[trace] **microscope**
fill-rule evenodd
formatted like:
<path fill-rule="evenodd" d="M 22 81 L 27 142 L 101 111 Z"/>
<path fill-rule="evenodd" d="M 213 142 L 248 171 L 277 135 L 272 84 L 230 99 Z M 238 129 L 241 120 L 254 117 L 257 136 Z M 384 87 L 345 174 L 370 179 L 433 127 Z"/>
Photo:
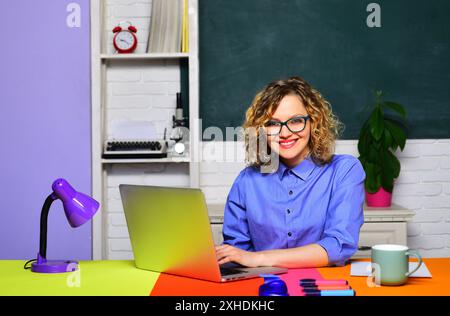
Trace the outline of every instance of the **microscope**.
<path fill-rule="evenodd" d="M 185 153 L 186 147 L 185 143 L 188 139 L 188 135 L 186 131 L 187 130 L 186 126 L 187 118 L 183 116 L 183 108 L 181 96 L 181 93 L 176 93 L 176 110 L 175 114 L 172 118 L 172 130 L 170 140 L 174 141 L 175 143 L 173 148 L 175 153 L 181 155 Z"/>

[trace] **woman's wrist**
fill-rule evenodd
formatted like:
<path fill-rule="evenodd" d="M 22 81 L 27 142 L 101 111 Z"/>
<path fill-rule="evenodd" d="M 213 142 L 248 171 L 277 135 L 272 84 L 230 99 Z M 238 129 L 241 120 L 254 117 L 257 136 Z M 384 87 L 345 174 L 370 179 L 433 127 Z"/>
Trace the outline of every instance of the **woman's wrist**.
<path fill-rule="evenodd" d="M 266 251 L 260 251 L 262 252 L 257 252 L 258 256 L 258 266 L 269 267 L 274 266 L 275 264 L 273 261 L 273 256 L 272 256 Z"/>
<path fill-rule="evenodd" d="M 293 268 L 320 267 L 328 265 L 328 256 L 326 250 L 319 245 L 315 244 L 311 244 L 309 245 L 303 246 L 295 248 L 285 249 L 266 250 L 257 253 L 259 256 L 258 260 L 259 266 L 282 267 Z"/>

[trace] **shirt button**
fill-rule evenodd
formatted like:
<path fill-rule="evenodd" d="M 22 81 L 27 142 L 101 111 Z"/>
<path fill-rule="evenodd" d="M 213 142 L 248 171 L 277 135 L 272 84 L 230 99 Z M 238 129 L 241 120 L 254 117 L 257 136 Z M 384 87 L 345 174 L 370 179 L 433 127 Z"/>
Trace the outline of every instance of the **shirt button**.
<path fill-rule="evenodd" d="M 291 237 L 292 235 L 292 233 L 290 232 L 288 232 L 288 236 Z"/>
<path fill-rule="evenodd" d="M 289 192 L 289 195 L 292 195 L 293 193 L 293 191 L 291 189 Z"/>
<path fill-rule="evenodd" d="M 289 209 L 287 209 L 287 213 L 290 214 L 291 212 L 291 210 Z"/>

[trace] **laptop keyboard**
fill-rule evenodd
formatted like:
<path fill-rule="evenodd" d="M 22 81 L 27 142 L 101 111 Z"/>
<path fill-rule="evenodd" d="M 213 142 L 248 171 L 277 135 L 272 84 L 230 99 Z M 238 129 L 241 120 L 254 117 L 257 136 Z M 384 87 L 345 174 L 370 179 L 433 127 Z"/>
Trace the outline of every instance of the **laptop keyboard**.
<path fill-rule="evenodd" d="M 226 276 L 234 274 L 240 274 L 245 273 L 248 271 L 236 269 L 230 268 L 226 268 L 220 267 L 220 272 L 222 276 Z"/>

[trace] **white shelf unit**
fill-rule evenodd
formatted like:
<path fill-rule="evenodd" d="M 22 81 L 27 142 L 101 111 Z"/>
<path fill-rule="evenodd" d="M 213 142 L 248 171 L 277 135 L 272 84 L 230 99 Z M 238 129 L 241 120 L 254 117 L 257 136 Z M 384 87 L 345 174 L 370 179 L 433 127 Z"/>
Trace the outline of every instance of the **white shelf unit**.
<path fill-rule="evenodd" d="M 108 222 L 107 214 L 108 198 L 108 179 L 109 173 L 114 167 L 121 168 L 136 166 L 172 166 L 181 164 L 185 167 L 173 167 L 176 173 L 179 169 L 187 170 L 189 179 L 188 183 L 189 187 L 199 187 L 200 175 L 198 160 L 200 143 L 199 124 L 199 73 L 198 47 L 198 0 L 189 0 L 189 53 L 144 53 L 138 50 L 133 54 L 112 54 L 106 28 L 112 23 L 108 6 L 108 0 L 92 0 L 90 8 L 91 12 L 91 83 L 92 113 L 92 196 L 102 204 L 100 212 L 94 217 L 92 227 L 93 260 L 101 260 L 107 258 L 108 237 L 106 233 Z M 135 67 L 141 63 L 175 61 L 187 58 L 189 75 L 188 83 L 189 89 L 189 117 L 190 135 L 188 151 L 190 157 L 173 157 L 169 155 L 168 158 L 158 159 L 102 159 L 103 145 L 107 135 L 107 122 L 106 118 L 108 109 L 107 74 L 108 68 L 117 63 L 132 63 Z M 128 1 L 124 1 L 124 5 L 130 4 Z"/>

